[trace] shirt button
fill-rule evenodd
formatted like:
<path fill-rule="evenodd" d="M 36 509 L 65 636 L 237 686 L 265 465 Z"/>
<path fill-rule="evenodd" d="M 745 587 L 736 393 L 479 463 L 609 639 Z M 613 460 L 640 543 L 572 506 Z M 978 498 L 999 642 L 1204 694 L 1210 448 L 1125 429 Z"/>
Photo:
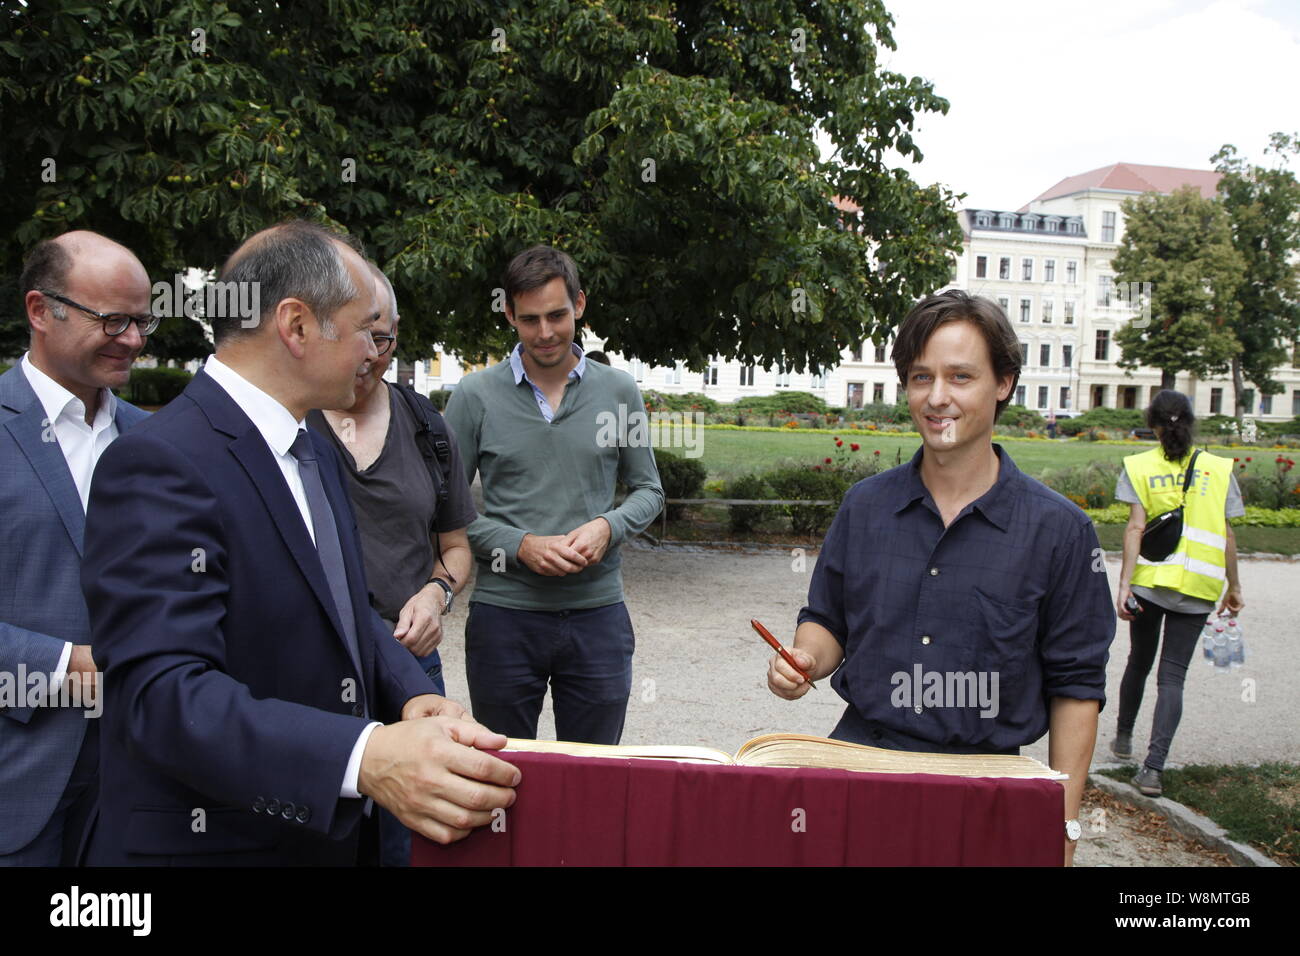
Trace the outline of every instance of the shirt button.
<path fill-rule="evenodd" d="M 936 567 L 932 567 L 929 572 L 931 576 L 937 576 L 939 573 L 939 569 Z"/>
<path fill-rule="evenodd" d="M 921 643 L 924 645 L 929 645 L 931 642 L 931 637 L 928 635 L 926 635 L 921 638 Z"/>

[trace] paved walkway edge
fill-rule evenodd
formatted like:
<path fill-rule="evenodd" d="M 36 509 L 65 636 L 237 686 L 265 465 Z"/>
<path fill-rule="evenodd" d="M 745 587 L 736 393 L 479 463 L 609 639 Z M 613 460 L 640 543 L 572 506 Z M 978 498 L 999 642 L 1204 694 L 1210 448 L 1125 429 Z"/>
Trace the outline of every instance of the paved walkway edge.
<path fill-rule="evenodd" d="M 1149 797 L 1142 794 L 1133 786 L 1096 773 L 1089 773 L 1089 782 L 1099 789 L 1131 805 L 1160 814 L 1179 832 L 1213 850 L 1225 854 L 1239 866 L 1280 867 L 1278 863 L 1254 848 L 1228 838 L 1226 831 L 1212 820 L 1171 799 Z"/>

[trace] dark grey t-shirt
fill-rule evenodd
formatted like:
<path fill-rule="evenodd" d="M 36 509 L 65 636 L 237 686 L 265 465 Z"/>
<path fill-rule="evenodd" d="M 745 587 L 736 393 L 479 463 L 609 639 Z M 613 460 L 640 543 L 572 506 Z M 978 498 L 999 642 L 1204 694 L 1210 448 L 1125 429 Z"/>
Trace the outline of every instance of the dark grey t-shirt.
<path fill-rule="evenodd" d="M 347 444 L 336 435 L 321 412 L 313 409 L 306 418 L 309 425 L 332 439 L 343 460 L 349 493 L 357 516 L 368 585 L 375 598 L 375 608 L 385 620 L 396 621 L 407 601 L 428 582 L 434 566 L 433 530 L 444 532 L 467 527 L 477 516 L 454 433 L 449 426 L 451 483 L 445 507 L 435 517 L 436 497 L 433 480 L 416 439 L 419 424 L 395 386 L 386 382 L 390 401 L 390 419 L 385 444 L 377 459 L 365 471 L 359 471 Z"/>

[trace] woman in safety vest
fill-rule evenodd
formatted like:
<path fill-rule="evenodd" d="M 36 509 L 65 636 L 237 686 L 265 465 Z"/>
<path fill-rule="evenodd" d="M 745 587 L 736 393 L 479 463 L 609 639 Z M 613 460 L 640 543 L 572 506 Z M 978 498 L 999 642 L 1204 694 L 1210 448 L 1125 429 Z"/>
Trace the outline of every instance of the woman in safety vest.
<path fill-rule="evenodd" d="M 1202 628 L 1222 595 L 1220 609 L 1238 614 L 1244 606 L 1238 572 L 1235 538 L 1227 519 L 1245 514 L 1231 461 L 1202 450 L 1197 457 L 1191 483 L 1184 496 L 1184 480 L 1194 452 L 1193 435 L 1195 420 L 1189 398 L 1178 392 L 1165 389 L 1156 395 L 1146 413 L 1147 426 L 1154 430 L 1160 447 L 1125 458 L 1114 497 L 1132 506 L 1125 534 L 1117 608 L 1120 619 L 1130 621 L 1130 652 L 1121 684 L 1117 731 L 1110 751 L 1121 760 L 1132 758 L 1132 733 L 1147 677 L 1160 642 L 1161 621 L 1165 621 L 1164 642 L 1157 677 L 1157 699 L 1147 757 L 1132 781 L 1144 795 L 1162 795 L 1161 773 L 1181 715 L 1184 680 Z M 1183 533 L 1174 551 L 1161 561 L 1150 561 L 1140 556 L 1142 533 L 1149 519 L 1179 507 L 1184 506 Z"/>

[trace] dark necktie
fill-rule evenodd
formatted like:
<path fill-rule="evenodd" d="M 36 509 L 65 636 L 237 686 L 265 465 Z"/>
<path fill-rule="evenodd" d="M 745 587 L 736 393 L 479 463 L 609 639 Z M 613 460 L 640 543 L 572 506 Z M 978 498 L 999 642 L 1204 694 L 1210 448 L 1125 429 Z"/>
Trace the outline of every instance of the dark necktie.
<path fill-rule="evenodd" d="M 324 490 L 315 453 L 306 430 L 300 429 L 289 451 L 297 461 L 313 524 L 317 551 L 331 591 L 357 675 L 361 677 L 361 672 L 353 606 L 349 595 L 347 577 L 335 519 Z"/>

